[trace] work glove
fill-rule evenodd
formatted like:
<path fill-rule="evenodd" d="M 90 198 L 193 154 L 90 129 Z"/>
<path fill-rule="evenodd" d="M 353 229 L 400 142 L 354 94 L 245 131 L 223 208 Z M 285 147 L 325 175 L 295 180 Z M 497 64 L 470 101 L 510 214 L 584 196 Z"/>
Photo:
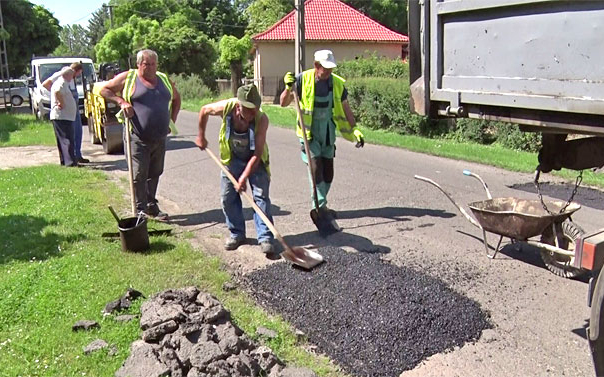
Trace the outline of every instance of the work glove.
<path fill-rule="evenodd" d="M 287 72 L 284 77 L 284 82 L 287 89 L 291 91 L 292 87 L 296 80 L 294 74 L 291 72 Z"/>
<path fill-rule="evenodd" d="M 354 129 L 353 134 L 355 137 L 357 141 L 356 145 L 354 145 L 358 148 L 362 148 L 364 145 L 364 136 L 362 132 L 358 129 Z"/>

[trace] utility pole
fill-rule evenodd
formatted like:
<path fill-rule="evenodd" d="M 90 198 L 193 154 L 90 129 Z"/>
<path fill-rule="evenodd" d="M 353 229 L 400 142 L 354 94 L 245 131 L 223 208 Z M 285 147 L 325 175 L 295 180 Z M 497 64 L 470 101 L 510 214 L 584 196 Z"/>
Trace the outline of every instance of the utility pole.
<path fill-rule="evenodd" d="M 5 34 L 6 32 L 3 26 L 3 19 L 2 15 L 1 0 L 0 2 L 0 39 L 1 37 L 0 46 L 0 83 L 2 83 L 2 89 L 1 87 L 2 96 L 2 100 L 4 103 L 4 110 L 8 111 L 12 110 L 11 94 L 10 83 L 10 76 L 8 64 L 8 59 L 5 38 Z M 8 102 L 6 92 L 8 88 Z M 5 83 L 9 85 L 5 85 Z"/>
<path fill-rule="evenodd" d="M 103 4 L 102 7 L 105 8 L 109 8 L 110 20 L 110 28 L 113 29 L 113 7 L 114 9 L 115 5 L 109 5 Z"/>
<path fill-rule="evenodd" d="M 296 75 L 304 71 L 305 67 L 305 33 L 304 10 L 304 0 L 295 0 L 296 17 L 295 32 L 295 71 Z"/>

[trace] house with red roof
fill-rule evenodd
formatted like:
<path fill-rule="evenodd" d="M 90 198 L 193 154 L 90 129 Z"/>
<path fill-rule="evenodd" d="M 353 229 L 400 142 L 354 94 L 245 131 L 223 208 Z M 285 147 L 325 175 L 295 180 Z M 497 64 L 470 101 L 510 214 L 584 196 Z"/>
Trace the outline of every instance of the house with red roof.
<path fill-rule="evenodd" d="M 337 61 L 349 60 L 373 54 L 392 59 L 404 59 L 409 41 L 408 37 L 391 30 L 339 0 L 306 0 L 304 5 L 305 19 L 305 69 L 313 67 L 314 51 L 324 49 L 332 50 Z M 252 37 L 255 49 L 254 68 L 254 80 L 264 97 L 278 97 L 283 87 L 282 78 L 286 72 L 295 70 L 295 30 L 296 16 L 294 10 L 265 31 Z"/>

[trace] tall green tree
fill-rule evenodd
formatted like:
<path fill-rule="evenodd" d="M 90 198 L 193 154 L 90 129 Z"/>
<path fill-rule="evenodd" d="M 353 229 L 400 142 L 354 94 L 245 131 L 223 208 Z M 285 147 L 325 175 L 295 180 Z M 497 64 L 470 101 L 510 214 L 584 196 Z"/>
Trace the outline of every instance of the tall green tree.
<path fill-rule="evenodd" d="M 392 30 L 406 35 L 408 32 L 407 18 L 408 0 L 341 0 L 354 8 Z"/>
<path fill-rule="evenodd" d="M 91 56 L 92 50 L 86 37 L 86 29 L 79 24 L 64 26 L 59 33 L 59 37 L 62 43 L 54 50 L 53 55 L 58 56 L 66 55 L 87 56 Z"/>
<path fill-rule="evenodd" d="M 136 67 L 135 56 L 140 49 L 147 48 L 153 49 L 158 53 L 159 67 L 162 71 L 169 73 L 183 73 L 188 74 L 195 73 L 200 75 L 206 85 L 213 86 L 213 62 L 216 58 L 217 54 L 212 42 L 207 35 L 197 30 L 186 14 L 178 12 L 160 22 L 156 20 L 144 19 L 135 15 L 131 16 L 128 22 L 117 28 L 110 30 L 95 47 L 98 61 L 106 62 L 111 61 L 118 61 L 122 67 Z"/>
<path fill-rule="evenodd" d="M 103 37 L 109 29 L 110 25 L 110 19 L 109 8 L 103 6 L 92 13 L 92 17 L 89 19 L 87 28 L 86 32 L 86 36 L 87 42 L 92 51 L 94 52 L 94 47 Z M 96 55 L 95 57 L 93 53 L 93 57 L 96 61 Z"/>
<path fill-rule="evenodd" d="M 198 23 L 197 28 L 213 39 L 218 39 L 224 35 L 232 35 L 238 38 L 244 36 L 246 25 L 246 19 L 244 15 L 238 7 L 238 3 L 230 0 L 186 0 L 185 3 L 191 8 L 199 12 L 202 19 L 200 23 Z"/>
<path fill-rule="evenodd" d="M 7 35 L 6 42 L 7 53 L 10 75 L 13 77 L 17 77 L 25 73 L 31 59 L 32 55 L 46 55 L 51 53 L 60 43 L 59 34 L 60 29 L 59 22 L 48 10 L 41 6 L 33 4 L 24 0 L 1 0 L 4 27 Z"/>
<path fill-rule="evenodd" d="M 246 32 L 251 35 L 257 34 L 267 29 L 278 21 L 295 8 L 292 0 L 255 0 L 245 9 L 245 14 L 248 19 L 248 26 Z"/>

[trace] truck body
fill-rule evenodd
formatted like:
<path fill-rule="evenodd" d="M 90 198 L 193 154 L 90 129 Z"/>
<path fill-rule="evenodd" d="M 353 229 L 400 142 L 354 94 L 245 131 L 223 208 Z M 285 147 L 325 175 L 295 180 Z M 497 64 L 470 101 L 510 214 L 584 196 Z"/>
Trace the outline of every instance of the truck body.
<path fill-rule="evenodd" d="M 604 51 L 601 47 L 604 33 L 604 1 L 520 0 L 410 0 L 409 5 L 410 68 L 411 108 L 416 113 L 434 118 L 461 117 L 517 123 L 523 131 L 537 131 L 542 133 L 542 145 L 538 158 L 537 173 L 563 168 L 578 170 L 604 166 Z M 604 243 L 604 228 L 594 233 L 578 237 L 574 243 L 574 256 L 567 261 L 575 267 L 593 271 L 588 296 L 591 314 L 588 336 L 597 375 L 604 375 Z M 567 140 L 568 134 L 585 135 Z"/>
<path fill-rule="evenodd" d="M 524 125 L 526 130 L 600 135 L 604 134 L 604 50 L 600 48 L 604 31 L 604 1 L 546 1 L 492 0 L 488 1 L 454 0 L 423 0 L 410 2 L 410 67 L 414 110 L 418 113 L 433 116 L 466 116 L 472 118 L 508 121 Z"/>
<path fill-rule="evenodd" d="M 83 66 L 83 74 L 76 78 L 76 82 L 79 98 L 78 105 L 80 116 L 84 116 L 84 96 L 83 81 L 92 82 L 96 81 L 96 74 L 94 68 L 93 62 L 90 58 L 78 57 L 34 57 L 31 61 L 31 76 L 29 82 L 32 112 L 39 119 L 48 119 L 50 112 L 50 92 L 42 86 L 43 82 L 63 67 L 75 62 L 81 62 Z"/>

